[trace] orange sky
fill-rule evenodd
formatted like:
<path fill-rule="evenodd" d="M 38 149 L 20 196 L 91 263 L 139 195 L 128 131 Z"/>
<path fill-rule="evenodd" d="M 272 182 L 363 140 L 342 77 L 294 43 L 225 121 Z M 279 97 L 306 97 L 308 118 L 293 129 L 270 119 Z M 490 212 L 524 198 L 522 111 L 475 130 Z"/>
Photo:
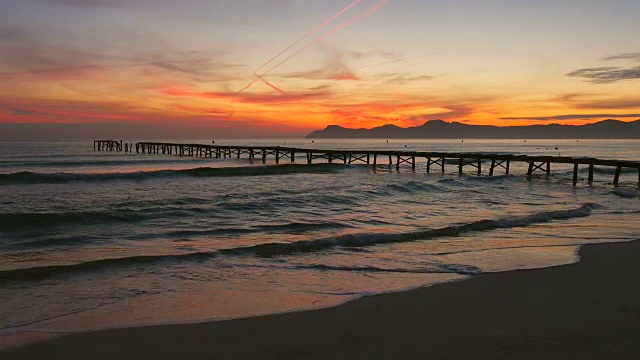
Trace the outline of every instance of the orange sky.
<path fill-rule="evenodd" d="M 42 0 L 10 0 L 0 5 L 0 106 L 0 122 L 13 123 L 55 122 L 72 123 L 98 122 L 202 125 L 240 130 L 249 126 L 264 129 L 264 137 L 299 136 L 331 124 L 369 128 L 385 124 L 413 127 L 431 119 L 503 126 L 553 123 L 582 124 L 609 118 L 631 121 L 640 118 L 640 46 L 635 35 L 640 27 L 632 15 L 640 12 L 638 1 L 610 1 L 606 7 L 594 0 L 535 6 L 522 1 L 449 2 L 351 1 L 303 2 L 243 0 L 229 3 L 190 0 L 180 6 L 170 1 Z M 574 12 L 578 2 L 583 10 Z"/>

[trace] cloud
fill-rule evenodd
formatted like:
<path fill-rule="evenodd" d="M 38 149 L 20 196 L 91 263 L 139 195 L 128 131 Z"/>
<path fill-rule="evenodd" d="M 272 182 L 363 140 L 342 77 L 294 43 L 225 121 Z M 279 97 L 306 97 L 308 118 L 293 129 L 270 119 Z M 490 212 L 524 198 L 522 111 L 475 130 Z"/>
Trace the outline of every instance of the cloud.
<path fill-rule="evenodd" d="M 31 0 L 33 1 L 46 4 L 59 5 L 77 7 L 99 7 L 110 8 L 130 5 L 133 3 L 139 3 L 143 5 L 154 5 L 154 2 L 150 1 L 140 0 L 86 0 Z"/>
<path fill-rule="evenodd" d="M 227 55 L 224 51 L 213 49 L 198 49 L 192 50 L 168 49 L 164 46 L 154 49 L 144 51 L 117 39 L 105 39 L 105 41 L 95 41 L 101 45 L 96 47 L 89 39 L 81 39 L 74 43 L 52 41 L 43 34 L 30 30 L 0 29 L 0 36 L 5 36 L 0 43 L 0 63 L 4 71 L 0 73 L 0 77 L 19 77 L 23 81 L 29 80 L 42 81 L 50 80 L 61 81 L 105 78 L 114 79 L 119 73 L 131 78 L 133 71 L 141 79 L 162 76 L 165 80 L 170 77 L 174 82 L 183 81 L 209 82 L 214 81 L 230 81 L 242 78 L 234 71 L 247 65 L 225 60 Z M 64 32 L 55 39 L 64 39 L 66 34 Z M 105 52 L 106 47 L 109 51 Z"/>
<path fill-rule="evenodd" d="M 10 112 L 14 115 L 28 115 L 43 114 L 47 114 L 42 112 L 37 111 L 20 109 L 11 109 Z"/>
<path fill-rule="evenodd" d="M 408 74 L 399 74 L 388 74 L 381 76 L 387 78 L 382 82 L 385 84 L 396 84 L 400 85 L 418 81 L 425 81 L 430 80 L 434 78 L 434 76 L 423 75 L 415 76 L 411 76 Z"/>
<path fill-rule="evenodd" d="M 585 109 L 635 109 L 640 108 L 640 97 L 628 97 L 620 98 L 593 94 L 574 93 L 570 94 L 566 94 L 558 98 L 560 102 L 567 103 L 573 107 Z"/>
<path fill-rule="evenodd" d="M 368 59 L 372 57 L 380 57 L 382 58 L 397 57 L 398 55 L 392 52 L 388 51 L 374 51 L 366 52 L 350 51 L 345 54 L 355 59 L 361 60 L 364 59 Z"/>
<path fill-rule="evenodd" d="M 326 92 L 312 92 L 292 94 L 290 93 L 285 94 L 279 93 L 249 93 L 204 91 L 179 88 L 169 88 L 160 90 L 165 95 L 179 97 L 186 97 L 208 99 L 232 100 L 240 103 L 257 104 L 281 104 L 296 103 L 307 100 L 323 99 L 330 94 Z"/>
<path fill-rule="evenodd" d="M 600 59 L 603 61 L 626 60 L 631 60 L 636 62 L 640 62 L 640 53 L 624 53 L 622 54 L 613 55 Z"/>
<path fill-rule="evenodd" d="M 325 45 L 318 47 L 324 54 L 324 58 L 319 68 L 312 70 L 287 73 L 276 76 L 283 78 L 293 78 L 317 80 L 336 80 L 340 81 L 349 80 L 353 81 L 360 80 L 359 76 L 350 68 L 345 59 L 349 56 L 353 57 L 354 55 L 337 49 L 331 48 L 325 44 Z"/>
<path fill-rule="evenodd" d="M 462 118 L 471 114 L 474 113 L 474 109 L 466 106 L 452 105 L 447 105 L 442 107 L 449 111 L 443 112 L 417 115 L 410 118 L 411 122 L 415 125 L 420 125 L 427 121 L 436 119 L 443 120 L 454 120 L 461 121 L 461 117 Z"/>
<path fill-rule="evenodd" d="M 609 84 L 621 81 L 632 80 L 636 80 L 640 79 L 640 66 L 626 69 L 618 67 L 604 67 L 580 69 L 567 74 L 570 77 L 579 77 L 587 79 L 587 81 L 596 84 Z"/>
<path fill-rule="evenodd" d="M 546 121 L 554 120 L 559 121 L 563 121 L 581 119 L 617 118 L 640 118 L 640 114 L 570 114 L 568 115 L 559 115 L 544 117 L 502 117 L 498 119 L 503 120 L 523 120 Z"/>
<path fill-rule="evenodd" d="M 570 77 L 580 77 L 588 80 L 588 82 L 596 84 L 609 84 L 623 81 L 640 79 L 640 66 L 629 68 L 617 67 L 613 67 L 600 67 L 580 69 L 566 74 Z M 640 62 L 640 53 L 624 53 L 607 56 L 599 60 L 604 61 L 629 60 L 636 62 Z"/>

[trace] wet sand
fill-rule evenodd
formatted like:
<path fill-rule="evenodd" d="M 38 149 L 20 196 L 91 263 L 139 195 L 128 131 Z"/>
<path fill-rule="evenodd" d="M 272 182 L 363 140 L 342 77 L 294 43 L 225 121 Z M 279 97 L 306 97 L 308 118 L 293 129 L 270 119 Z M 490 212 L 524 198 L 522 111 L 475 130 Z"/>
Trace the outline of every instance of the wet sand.
<path fill-rule="evenodd" d="M 1 351 L 0 359 L 329 359 L 640 359 L 640 241 L 626 243 L 587 245 L 580 250 L 581 262 L 553 268 L 480 275 L 468 280 L 398 293 L 373 296 L 328 309 L 191 325 L 175 325 L 109 330 L 71 335 Z"/>

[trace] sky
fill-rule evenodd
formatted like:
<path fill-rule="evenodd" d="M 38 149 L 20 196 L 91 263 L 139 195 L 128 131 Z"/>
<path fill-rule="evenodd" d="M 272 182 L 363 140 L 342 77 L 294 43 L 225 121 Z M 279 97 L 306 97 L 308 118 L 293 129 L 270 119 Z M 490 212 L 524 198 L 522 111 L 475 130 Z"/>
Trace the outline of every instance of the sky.
<path fill-rule="evenodd" d="M 163 124 L 172 126 L 216 128 L 223 135 L 257 134 L 262 137 L 297 137 L 332 124 L 366 129 L 381 125 L 416 126 L 432 119 L 476 124 L 506 126 L 555 123 L 583 124 L 611 118 L 627 121 L 640 119 L 640 5 L 640 0 L 358 0 L 2 0 L 0 7 L 0 123 L 73 123 Z"/>

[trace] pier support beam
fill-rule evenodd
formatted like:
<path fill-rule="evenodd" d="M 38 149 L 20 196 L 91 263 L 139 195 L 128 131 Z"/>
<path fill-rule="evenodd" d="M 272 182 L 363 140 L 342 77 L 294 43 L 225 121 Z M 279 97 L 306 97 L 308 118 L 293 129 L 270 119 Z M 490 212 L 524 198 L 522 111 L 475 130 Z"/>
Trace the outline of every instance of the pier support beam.
<path fill-rule="evenodd" d="M 619 184 L 619 180 L 621 175 L 622 169 L 622 167 L 621 166 L 617 166 L 614 178 L 614 182 L 613 182 L 615 186 L 618 186 Z"/>

